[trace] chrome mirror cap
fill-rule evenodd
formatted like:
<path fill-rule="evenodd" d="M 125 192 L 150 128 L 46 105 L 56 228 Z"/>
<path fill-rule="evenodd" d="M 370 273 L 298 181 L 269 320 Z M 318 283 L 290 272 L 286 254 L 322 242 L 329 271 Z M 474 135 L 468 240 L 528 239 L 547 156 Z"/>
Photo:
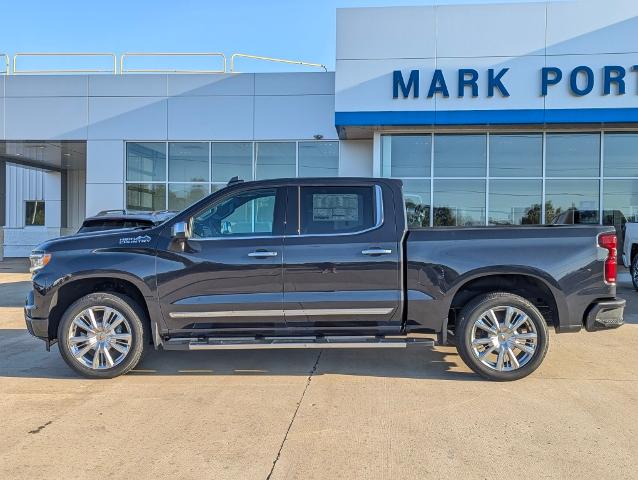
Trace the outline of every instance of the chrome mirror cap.
<path fill-rule="evenodd" d="M 175 239 L 189 239 L 190 235 L 189 227 L 187 222 L 182 221 L 175 223 L 172 227 L 172 237 Z"/>

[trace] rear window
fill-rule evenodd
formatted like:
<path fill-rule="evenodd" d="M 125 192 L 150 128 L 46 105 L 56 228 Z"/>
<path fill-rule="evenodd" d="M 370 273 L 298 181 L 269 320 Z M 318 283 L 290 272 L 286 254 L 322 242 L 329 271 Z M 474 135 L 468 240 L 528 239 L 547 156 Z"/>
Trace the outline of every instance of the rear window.
<path fill-rule="evenodd" d="M 111 220 L 105 219 L 103 220 L 94 220 L 86 222 L 85 221 L 79 231 L 80 233 L 106 230 L 127 228 L 152 227 L 153 223 L 149 221 L 137 220 Z"/>
<path fill-rule="evenodd" d="M 351 187 L 346 186 L 332 187 L 300 187 L 300 228 L 301 234 L 329 234 L 352 233 L 374 227 L 374 191 L 372 187 L 359 186 Z"/>

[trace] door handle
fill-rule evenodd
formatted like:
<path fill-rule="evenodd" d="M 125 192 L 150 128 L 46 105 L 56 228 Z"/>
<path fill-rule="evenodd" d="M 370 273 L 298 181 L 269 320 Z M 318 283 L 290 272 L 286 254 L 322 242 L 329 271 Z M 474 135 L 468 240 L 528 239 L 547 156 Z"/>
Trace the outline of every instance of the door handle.
<path fill-rule="evenodd" d="M 373 248 L 369 248 L 371 249 L 364 249 L 361 253 L 364 255 L 372 256 L 379 255 L 387 255 L 392 253 L 392 249 Z"/>
<path fill-rule="evenodd" d="M 249 257 L 262 258 L 271 257 L 275 257 L 279 254 L 278 253 L 274 251 L 256 251 L 248 254 Z"/>

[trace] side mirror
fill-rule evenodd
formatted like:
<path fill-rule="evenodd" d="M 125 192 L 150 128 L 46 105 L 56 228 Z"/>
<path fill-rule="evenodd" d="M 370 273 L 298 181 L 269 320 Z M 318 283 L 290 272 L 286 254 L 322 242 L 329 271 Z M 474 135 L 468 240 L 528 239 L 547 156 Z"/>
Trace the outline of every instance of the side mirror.
<path fill-rule="evenodd" d="M 171 234 L 174 239 L 183 240 L 190 238 L 189 226 L 187 222 L 181 221 L 173 224 Z"/>

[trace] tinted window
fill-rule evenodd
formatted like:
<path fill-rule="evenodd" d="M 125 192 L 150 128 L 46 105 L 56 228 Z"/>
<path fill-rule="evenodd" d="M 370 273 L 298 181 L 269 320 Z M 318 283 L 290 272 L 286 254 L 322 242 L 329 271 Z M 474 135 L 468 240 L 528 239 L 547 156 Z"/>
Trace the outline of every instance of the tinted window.
<path fill-rule="evenodd" d="M 78 231 L 82 233 L 87 232 L 127 228 L 148 228 L 153 226 L 153 222 L 150 221 L 134 220 L 112 219 L 114 220 L 101 220 L 85 221 L 81 228 Z"/>
<path fill-rule="evenodd" d="M 375 207 L 373 187 L 301 187 L 300 198 L 300 217 L 301 223 L 300 228 L 301 234 L 326 234 L 349 233 L 360 231 L 374 226 Z"/>
<path fill-rule="evenodd" d="M 193 238 L 205 238 L 239 236 L 251 236 L 255 235 L 264 236 L 272 235 L 275 215 L 276 189 L 261 189 L 242 192 L 232 196 L 222 199 L 194 217 L 192 223 L 192 232 Z"/>

